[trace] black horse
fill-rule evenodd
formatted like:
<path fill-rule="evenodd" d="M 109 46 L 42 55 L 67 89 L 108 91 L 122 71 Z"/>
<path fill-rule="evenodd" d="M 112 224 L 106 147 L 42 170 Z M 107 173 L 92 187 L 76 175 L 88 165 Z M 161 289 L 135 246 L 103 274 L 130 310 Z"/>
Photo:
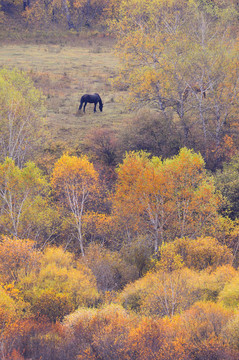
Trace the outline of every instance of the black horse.
<path fill-rule="evenodd" d="M 85 110 L 87 103 L 94 103 L 94 112 L 96 112 L 96 106 L 98 102 L 99 104 L 99 108 L 102 113 L 103 108 L 103 104 L 100 95 L 96 93 L 95 93 L 91 95 L 87 94 L 83 95 L 81 98 L 79 109 L 80 110 L 82 109 L 83 103 L 84 105 L 83 111 L 85 112 Z"/>

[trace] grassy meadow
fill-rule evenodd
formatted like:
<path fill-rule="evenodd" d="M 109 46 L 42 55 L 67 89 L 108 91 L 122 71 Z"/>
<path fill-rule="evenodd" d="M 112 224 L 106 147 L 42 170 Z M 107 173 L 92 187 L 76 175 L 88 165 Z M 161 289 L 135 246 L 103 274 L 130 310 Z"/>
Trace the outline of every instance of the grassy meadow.
<path fill-rule="evenodd" d="M 46 97 L 46 115 L 45 128 L 47 131 L 49 141 L 55 143 L 59 142 L 71 147 L 78 147 L 83 140 L 87 132 L 96 127 L 108 127 L 116 131 L 123 125 L 124 121 L 129 115 L 122 99 L 125 95 L 125 91 L 117 91 L 112 88 L 111 80 L 116 74 L 118 63 L 113 53 L 113 40 L 96 38 L 78 40 L 80 44 L 68 45 L 44 44 L 6 44 L 1 46 L 0 51 L 0 66 L 17 67 L 28 72 L 35 82 L 35 86 L 41 89 Z M 88 104 L 86 108 L 86 114 L 78 111 L 81 96 L 85 93 L 93 93 L 95 92 L 99 93 L 104 103 L 104 108 L 102 113 L 98 111 L 94 115 L 93 108 L 93 104 Z"/>

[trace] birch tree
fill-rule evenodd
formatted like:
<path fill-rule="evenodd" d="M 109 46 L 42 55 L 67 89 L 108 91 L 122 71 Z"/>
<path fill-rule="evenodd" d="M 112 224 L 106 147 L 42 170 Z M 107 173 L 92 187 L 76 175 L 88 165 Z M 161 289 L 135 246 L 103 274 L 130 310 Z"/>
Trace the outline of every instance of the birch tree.
<path fill-rule="evenodd" d="M 64 155 L 56 162 L 53 172 L 51 182 L 56 194 L 61 202 L 65 206 L 71 215 L 73 215 L 74 225 L 77 232 L 77 237 L 82 255 L 84 255 L 84 246 L 82 226 L 83 215 L 85 210 L 86 205 L 92 195 L 97 192 L 98 175 L 93 165 L 88 160 L 86 156 L 77 157 L 75 156 Z"/>
<path fill-rule="evenodd" d="M 35 227 L 35 231 L 37 234 L 37 228 L 32 224 L 36 224 L 38 216 L 43 221 L 41 217 L 42 212 L 46 212 L 46 203 L 43 199 L 43 197 L 47 197 L 48 184 L 38 168 L 31 162 L 27 163 L 22 169 L 15 165 L 14 161 L 8 157 L 3 164 L 0 164 L 0 218 L 1 232 L 16 237 L 27 238 L 31 232 L 32 227 Z M 32 213 L 35 213 L 35 217 L 32 217 Z M 40 224 L 41 227 L 44 224 Z"/>

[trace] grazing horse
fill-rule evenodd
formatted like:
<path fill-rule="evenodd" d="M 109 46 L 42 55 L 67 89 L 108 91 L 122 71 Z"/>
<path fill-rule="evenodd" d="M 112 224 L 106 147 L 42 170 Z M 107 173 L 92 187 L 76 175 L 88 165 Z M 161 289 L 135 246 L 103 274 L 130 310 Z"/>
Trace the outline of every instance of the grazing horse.
<path fill-rule="evenodd" d="M 103 108 L 103 104 L 100 95 L 96 93 L 95 93 L 91 95 L 90 94 L 86 94 L 81 97 L 80 106 L 79 105 L 79 110 L 81 110 L 84 103 L 84 107 L 83 110 L 85 113 L 85 110 L 87 103 L 94 103 L 94 112 L 96 112 L 96 106 L 98 102 L 99 104 L 99 108 L 102 113 Z"/>

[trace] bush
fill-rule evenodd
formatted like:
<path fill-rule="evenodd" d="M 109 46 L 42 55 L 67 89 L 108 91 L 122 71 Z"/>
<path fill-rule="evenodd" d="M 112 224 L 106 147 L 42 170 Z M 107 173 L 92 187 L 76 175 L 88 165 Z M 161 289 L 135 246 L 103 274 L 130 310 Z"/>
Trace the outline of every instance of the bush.
<path fill-rule="evenodd" d="M 47 248 L 41 259 L 41 265 L 39 270 L 30 272 L 29 275 L 22 277 L 18 285 L 19 288 L 22 292 L 24 299 L 32 304 L 33 310 L 35 314 L 48 314 L 50 319 L 62 319 L 64 315 L 75 309 L 79 306 L 93 306 L 97 304 L 99 297 L 96 285 L 96 280 L 90 269 L 85 265 L 74 260 L 73 255 L 61 248 Z M 41 301 L 45 303 L 46 308 L 42 307 Z"/>
<path fill-rule="evenodd" d="M 32 311 L 36 317 L 47 317 L 50 321 L 54 322 L 63 320 L 64 316 L 68 314 L 74 310 L 74 306 L 72 303 L 68 294 L 60 293 L 55 292 L 53 289 L 47 289 L 41 291 L 38 296 L 34 298 L 32 307 Z"/>
<path fill-rule="evenodd" d="M 13 281 L 17 281 L 20 275 L 27 274 L 32 270 L 38 266 L 40 258 L 40 253 L 34 249 L 35 245 L 34 241 L 28 240 L 24 240 L 14 239 L 7 237 L 3 237 L 0 243 L 0 275 L 2 283 L 8 283 Z M 11 271 L 8 270 L 11 269 Z"/>
<path fill-rule="evenodd" d="M 122 258 L 118 252 L 114 252 L 109 250 L 102 246 L 95 244 L 91 244 L 86 251 L 86 254 L 84 258 L 82 258 L 82 263 L 85 264 L 90 268 L 96 279 L 97 283 L 98 290 L 103 292 L 115 290 L 119 290 L 129 282 L 135 280 L 137 277 L 137 272 L 136 267 L 125 262 Z"/>
<path fill-rule="evenodd" d="M 238 307 L 239 303 L 239 275 L 237 274 L 231 281 L 231 282 L 225 285 L 224 289 L 220 292 L 219 297 L 219 301 L 223 303 L 225 305 L 229 307 Z"/>
<path fill-rule="evenodd" d="M 175 261 L 179 262 L 179 266 L 181 261 L 189 268 L 196 270 L 202 270 L 208 268 L 215 269 L 219 266 L 227 264 L 231 264 L 233 260 L 233 256 L 231 250 L 226 246 L 219 243 L 215 238 L 209 237 L 202 237 L 194 240 L 186 238 L 178 239 L 171 243 L 162 246 L 157 255 L 159 262 L 156 262 L 156 267 L 160 267 L 165 260 L 165 254 L 167 254 L 168 259 L 168 263 Z M 176 258 L 177 254 L 180 258 Z M 174 264 L 175 267 L 178 264 Z"/>
<path fill-rule="evenodd" d="M 127 151 L 138 151 L 143 150 L 149 152 L 155 156 L 169 157 L 178 153 L 180 146 L 180 134 L 176 130 L 171 119 L 166 119 L 158 113 L 148 110 L 144 108 L 143 111 L 139 112 L 136 117 L 131 119 L 122 129 L 119 139 L 119 148 L 121 149 L 122 155 Z"/>
<path fill-rule="evenodd" d="M 173 271 L 169 273 L 160 270 L 153 273 L 149 273 L 142 278 L 131 284 L 127 285 L 119 297 L 121 304 L 127 309 L 133 310 L 142 314 L 149 316 L 157 316 L 161 317 L 168 316 L 172 316 L 188 308 L 202 296 L 202 291 L 198 285 L 200 278 L 200 274 L 186 268 L 181 270 Z"/>

